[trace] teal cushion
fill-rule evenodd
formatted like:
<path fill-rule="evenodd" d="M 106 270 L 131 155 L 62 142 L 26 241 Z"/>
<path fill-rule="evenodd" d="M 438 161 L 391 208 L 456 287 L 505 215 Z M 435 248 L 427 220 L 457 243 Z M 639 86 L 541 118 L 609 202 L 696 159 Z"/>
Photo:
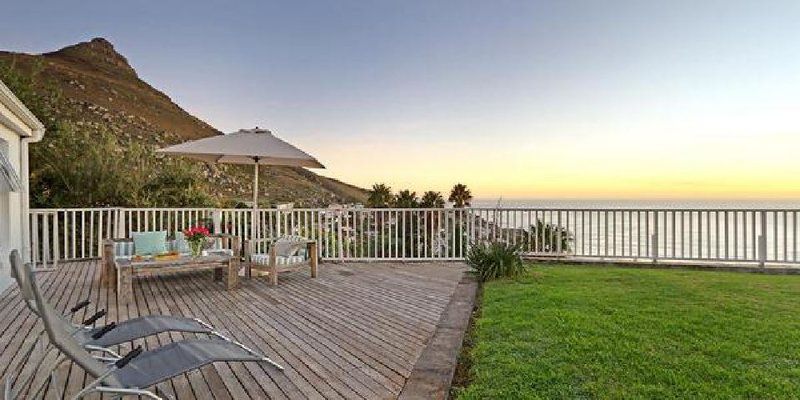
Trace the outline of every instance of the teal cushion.
<path fill-rule="evenodd" d="M 134 255 L 143 255 L 162 254 L 167 252 L 166 245 L 166 241 L 167 231 L 156 231 L 154 232 L 132 232 L 132 236 L 134 244 Z"/>
<path fill-rule="evenodd" d="M 189 244 L 185 237 L 184 233 L 181 231 L 177 231 L 175 234 L 175 239 L 174 244 L 172 250 L 176 251 L 182 254 L 187 254 L 191 252 Z"/>

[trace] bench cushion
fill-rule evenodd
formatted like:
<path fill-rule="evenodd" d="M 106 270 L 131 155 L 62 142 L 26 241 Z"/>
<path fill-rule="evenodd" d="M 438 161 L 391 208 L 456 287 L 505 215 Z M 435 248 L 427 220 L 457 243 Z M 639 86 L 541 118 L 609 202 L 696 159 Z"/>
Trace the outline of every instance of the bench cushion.
<path fill-rule="evenodd" d="M 287 257 L 277 256 L 276 259 L 276 263 L 279 265 L 287 265 L 303 263 L 307 261 L 306 257 L 303 255 L 299 255 L 295 256 L 291 256 Z M 269 265 L 269 254 L 251 254 L 251 262 L 261 265 Z"/>

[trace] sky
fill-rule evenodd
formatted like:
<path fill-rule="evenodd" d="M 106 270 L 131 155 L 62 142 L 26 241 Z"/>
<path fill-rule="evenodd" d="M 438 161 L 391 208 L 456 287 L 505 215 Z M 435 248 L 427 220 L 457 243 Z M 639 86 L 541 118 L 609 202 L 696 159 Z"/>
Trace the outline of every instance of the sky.
<path fill-rule="evenodd" d="M 359 1 L 248 1 L 228 2 L 126 1 L 18 1 L 4 2 L 0 16 L 0 49 L 38 53 L 97 37 L 106 37 L 130 61 L 142 79 L 168 94 L 180 106 L 224 132 L 260 125 L 316 156 L 328 168 L 318 172 L 365 187 L 381 181 L 397 189 L 448 191 L 457 181 L 467 184 L 478 198 L 800 198 L 800 1 L 754 1 Z"/>

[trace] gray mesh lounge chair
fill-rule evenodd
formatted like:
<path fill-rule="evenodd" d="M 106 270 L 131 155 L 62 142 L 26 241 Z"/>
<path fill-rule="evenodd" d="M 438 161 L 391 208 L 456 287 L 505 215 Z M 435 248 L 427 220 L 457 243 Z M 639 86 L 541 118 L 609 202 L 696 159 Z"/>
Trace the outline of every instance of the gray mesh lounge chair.
<path fill-rule="evenodd" d="M 60 314 L 45 301 L 39 292 L 31 268 L 25 264 L 23 268 L 30 281 L 38 314 L 42 320 L 46 332 L 52 344 L 61 351 L 62 355 L 82 367 L 94 379 L 72 398 L 77 400 L 90 393 L 97 392 L 120 396 L 125 395 L 139 395 L 154 399 L 163 398 L 145 389 L 176 376 L 215 362 L 267 362 L 281 370 L 281 366 L 238 343 L 228 340 L 192 339 L 171 343 L 151 351 L 142 351 L 140 346 L 111 364 L 103 364 L 91 355 L 73 335 L 70 331 L 70 324 L 66 323 Z"/>
<path fill-rule="evenodd" d="M 104 311 L 99 311 L 80 324 L 72 324 L 65 318 L 89 305 L 89 301 L 84 301 L 77 304 L 62 318 L 71 325 L 71 332 L 80 343 L 90 350 L 104 351 L 117 356 L 109 347 L 132 341 L 133 340 L 165 332 L 203 333 L 223 338 L 214 328 L 199 319 L 171 316 L 145 316 L 115 323 L 110 331 L 108 326 L 93 328 L 92 324 L 104 315 Z M 25 303 L 32 312 L 37 313 L 32 286 L 35 282 L 31 281 L 23 270 L 23 262 L 18 252 L 14 250 L 10 256 L 11 274 L 17 283 Z M 103 329 L 108 330 L 102 335 L 98 335 Z"/>

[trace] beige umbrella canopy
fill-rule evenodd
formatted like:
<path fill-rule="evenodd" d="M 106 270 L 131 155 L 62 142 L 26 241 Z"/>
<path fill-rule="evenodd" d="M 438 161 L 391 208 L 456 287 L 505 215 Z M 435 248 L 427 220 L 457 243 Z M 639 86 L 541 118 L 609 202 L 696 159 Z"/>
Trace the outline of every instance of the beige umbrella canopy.
<path fill-rule="evenodd" d="M 269 130 L 256 128 L 254 129 L 242 129 L 236 132 L 187 142 L 161 149 L 156 151 L 159 153 L 189 157 L 211 163 L 250 164 L 254 165 L 253 207 L 257 208 L 258 194 L 258 165 L 293 166 L 315 168 L 326 168 L 313 157 L 292 145 L 276 137 Z"/>

